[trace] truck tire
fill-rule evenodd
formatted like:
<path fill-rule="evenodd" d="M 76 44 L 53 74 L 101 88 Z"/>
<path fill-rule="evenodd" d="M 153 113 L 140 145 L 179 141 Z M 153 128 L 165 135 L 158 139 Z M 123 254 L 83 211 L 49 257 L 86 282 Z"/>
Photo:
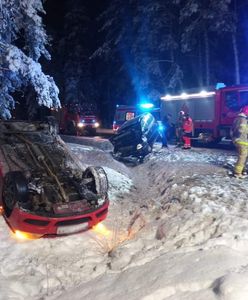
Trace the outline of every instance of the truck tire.
<path fill-rule="evenodd" d="M 91 136 L 95 136 L 97 132 L 95 128 L 91 128 L 89 129 L 88 130 L 88 134 Z"/>
<path fill-rule="evenodd" d="M 28 203 L 28 184 L 27 180 L 21 171 L 14 171 L 13 172 L 9 172 L 5 175 L 3 185 L 2 197 L 3 201 L 3 205 L 4 211 L 7 217 L 11 216 L 12 211 L 15 206 L 17 202 L 24 205 Z"/>
<path fill-rule="evenodd" d="M 108 186 L 108 181 L 107 176 L 103 168 L 101 167 L 94 167 L 93 166 L 86 168 L 86 169 L 83 174 L 83 179 L 85 182 L 85 184 L 89 190 L 93 192 L 98 196 L 105 198 L 107 198 Z"/>
<path fill-rule="evenodd" d="M 76 137 L 77 133 L 77 130 L 75 122 L 71 120 L 71 121 L 68 122 L 67 127 L 67 134 L 71 135 L 75 135 Z"/>

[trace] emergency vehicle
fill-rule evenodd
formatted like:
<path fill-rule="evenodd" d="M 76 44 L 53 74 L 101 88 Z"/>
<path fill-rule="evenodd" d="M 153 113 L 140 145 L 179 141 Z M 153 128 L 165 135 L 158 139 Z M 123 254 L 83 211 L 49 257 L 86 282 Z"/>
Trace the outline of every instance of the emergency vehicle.
<path fill-rule="evenodd" d="M 172 122 L 176 124 L 178 120 L 178 115 L 180 111 L 188 113 L 193 120 L 194 126 L 193 138 L 203 142 L 231 142 L 230 131 L 233 121 L 237 114 L 243 106 L 248 105 L 248 85 L 232 86 L 226 87 L 222 84 L 220 89 L 218 85 L 213 90 L 205 90 L 189 93 L 183 93 L 179 95 L 166 95 L 161 98 L 161 118 L 169 113 L 172 117 Z"/>
<path fill-rule="evenodd" d="M 95 113 L 83 109 L 79 106 L 70 106 L 68 107 L 64 106 L 61 111 L 60 113 L 59 122 L 60 132 L 65 134 L 76 135 L 82 135 L 86 134 L 95 135 L 97 129 L 100 125 L 99 119 L 98 118 Z"/>
<path fill-rule="evenodd" d="M 116 109 L 113 122 L 113 131 L 115 132 L 127 121 L 131 120 L 140 115 L 143 113 L 147 113 L 148 112 L 152 114 L 155 118 L 156 120 L 160 120 L 160 108 L 156 107 L 151 103 L 143 103 L 139 104 L 135 105 L 137 106 L 125 105 L 116 105 Z"/>

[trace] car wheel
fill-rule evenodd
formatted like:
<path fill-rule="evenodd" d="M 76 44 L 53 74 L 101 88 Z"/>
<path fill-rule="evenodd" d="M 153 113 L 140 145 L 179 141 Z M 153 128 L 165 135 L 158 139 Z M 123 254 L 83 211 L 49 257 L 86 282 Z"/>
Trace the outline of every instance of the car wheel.
<path fill-rule="evenodd" d="M 28 184 L 27 180 L 21 171 L 15 171 L 13 172 L 9 172 L 5 175 L 3 185 L 2 197 L 3 199 L 3 205 L 6 216 L 9 217 L 11 214 L 13 209 L 17 202 L 23 204 L 28 202 Z"/>
<path fill-rule="evenodd" d="M 83 174 L 83 180 L 87 188 L 99 196 L 102 197 L 106 198 L 107 197 L 108 187 L 108 181 L 107 176 L 103 168 L 101 167 L 92 167 L 94 166 L 86 168 L 86 169 Z"/>

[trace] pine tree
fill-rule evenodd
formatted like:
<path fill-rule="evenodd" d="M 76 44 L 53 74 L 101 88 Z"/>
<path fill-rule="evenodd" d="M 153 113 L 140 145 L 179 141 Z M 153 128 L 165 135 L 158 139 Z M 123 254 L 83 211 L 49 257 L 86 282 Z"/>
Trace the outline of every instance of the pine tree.
<path fill-rule="evenodd" d="M 143 2 L 135 0 L 125 1 L 116 0 L 111 2 L 109 6 L 101 16 L 101 21 L 103 22 L 102 29 L 106 34 L 104 44 L 96 51 L 95 55 L 99 55 L 106 58 L 115 63 L 116 69 L 114 70 L 115 74 L 119 72 L 127 74 L 135 92 L 137 98 L 143 98 L 158 99 L 168 86 L 174 88 L 181 85 L 183 74 L 181 69 L 178 63 L 176 54 L 178 50 L 177 32 L 175 24 L 177 20 L 175 8 L 173 5 L 156 0 L 148 0 Z M 122 84 L 127 89 L 129 85 Z M 123 78 L 127 77 L 124 74 Z"/>
<path fill-rule="evenodd" d="M 67 13 L 65 17 L 65 24 L 63 44 L 64 48 L 63 52 L 64 58 L 64 89 L 65 103 L 76 103 L 80 104 L 84 107 L 90 109 L 96 107 L 97 94 L 93 78 L 92 78 L 90 54 L 91 54 L 90 47 L 92 39 L 91 32 L 91 22 L 86 9 L 81 0 L 67 0 Z"/>
<path fill-rule="evenodd" d="M 238 23 L 237 10 L 237 5 L 236 0 L 233 1 L 229 0 L 224 0 L 213 2 L 214 19 L 217 21 L 212 23 L 210 29 L 214 30 L 219 35 L 223 35 L 223 34 L 227 37 L 231 36 L 231 41 L 233 50 L 235 75 L 235 83 L 240 85 L 239 56 L 239 52 L 237 42 L 237 27 Z"/>
<path fill-rule="evenodd" d="M 59 91 L 52 77 L 43 73 L 41 65 L 38 61 L 42 55 L 50 60 L 50 56 L 46 48 L 48 38 L 45 32 L 40 15 L 44 12 L 41 0 L 0 0 L 0 17 L 1 19 L 0 26 L 0 95 L 1 99 L 0 104 L 0 116 L 5 119 L 11 118 L 11 111 L 15 106 L 15 101 L 13 97 L 13 92 L 25 89 L 28 85 L 34 89 L 37 99 L 33 99 L 29 104 L 31 106 L 36 105 L 35 101 L 40 105 L 56 108 L 60 106 L 60 102 L 58 96 Z"/>
<path fill-rule="evenodd" d="M 205 85 L 209 85 L 211 81 L 211 66 L 210 55 L 211 51 L 210 42 L 210 34 L 212 42 L 214 39 L 217 44 L 219 40 L 218 35 L 227 32 L 231 33 L 234 51 L 236 51 L 235 55 L 236 73 L 236 81 L 239 81 L 238 53 L 235 33 L 236 29 L 234 12 L 231 6 L 231 0 L 221 0 L 217 1 L 213 0 L 206 0 L 202 1 L 198 0 L 174 0 L 181 7 L 180 18 L 180 22 L 183 28 L 181 41 L 182 51 L 185 53 L 190 52 L 194 52 L 196 56 L 204 54 L 205 78 Z M 199 60 L 199 65 L 201 65 L 201 60 Z M 201 73 L 200 69 L 197 73 Z M 195 52 L 198 48 L 198 53 Z"/>

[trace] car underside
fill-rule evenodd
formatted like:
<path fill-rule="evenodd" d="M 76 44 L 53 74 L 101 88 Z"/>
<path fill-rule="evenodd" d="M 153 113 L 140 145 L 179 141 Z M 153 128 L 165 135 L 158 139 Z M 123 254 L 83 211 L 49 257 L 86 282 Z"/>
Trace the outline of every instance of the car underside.
<path fill-rule="evenodd" d="M 80 231 L 80 228 L 85 229 L 91 227 L 106 217 L 108 206 L 108 181 L 104 170 L 100 167 L 88 167 L 84 169 L 57 134 L 54 126 L 50 123 L 31 123 L 19 121 L 6 121 L 0 123 L 0 156 L 3 166 L 2 185 L 2 203 L 4 211 L 4 216 L 10 226 L 13 230 L 18 229 L 43 233 L 48 234 L 70 233 L 74 230 L 57 230 L 61 226 L 68 226 L 73 225 L 76 231 Z M 87 226 L 75 226 L 81 223 L 87 223 Z"/>

